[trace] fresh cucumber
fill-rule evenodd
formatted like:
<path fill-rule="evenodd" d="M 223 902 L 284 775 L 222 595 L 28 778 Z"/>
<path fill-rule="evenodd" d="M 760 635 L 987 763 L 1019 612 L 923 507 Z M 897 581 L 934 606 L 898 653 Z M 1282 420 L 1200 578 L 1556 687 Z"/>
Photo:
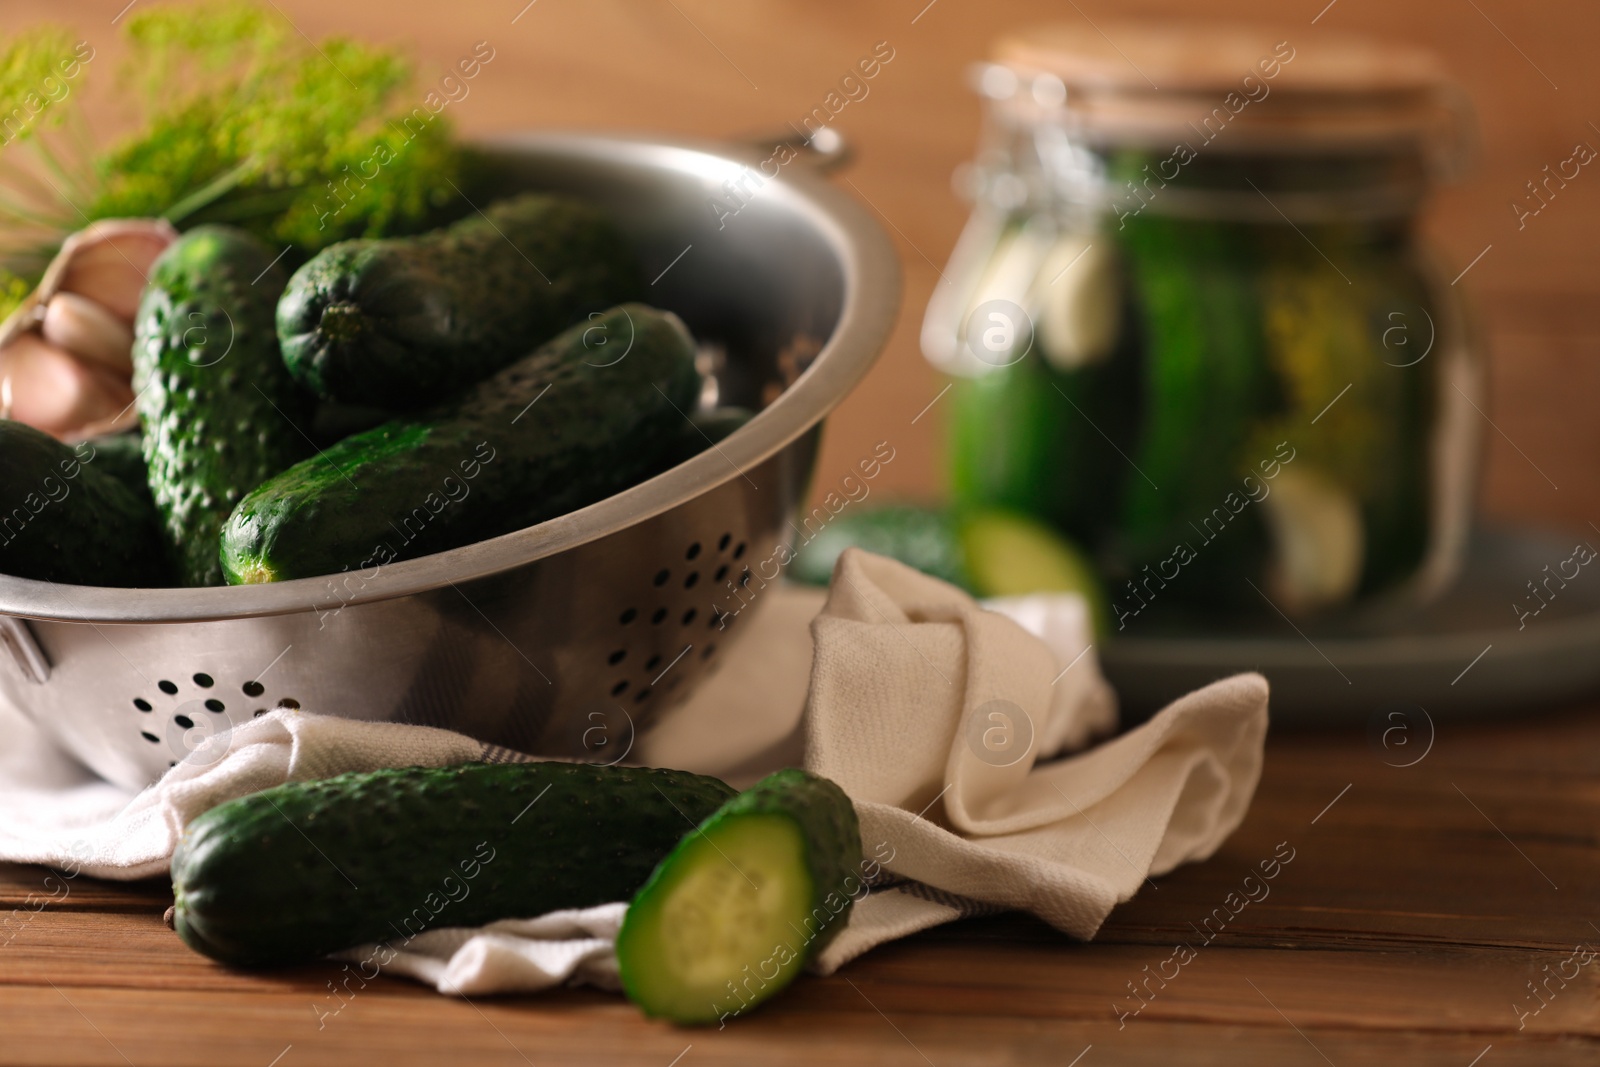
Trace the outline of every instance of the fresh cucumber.
<path fill-rule="evenodd" d="M 98 451 L 91 441 L 71 447 L 32 427 L 12 420 L 0 420 L 0 527 L 0 574 L 67 584 L 130 587 L 167 586 L 170 576 L 154 503 L 134 493 L 113 474 L 97 465 Z"/>
<path fill-rule="evenodd" d="M 212 808 L 189 824 L 172 859 L 175 929 L 190 947 L 221 962 L 242 966 L 286 965 L 369 942 L 397 943 L 435 925 L 466 926 L 625 899 L 639 887 L 687 828 L 717 809 L 735 791 L 717 779 L 677 771 L 556 763 L 525 763 L 384 770 L 283 785 Z"/>
<path fill-rule="evenodd" d="M 155 261 L 138 310 L 133 351 L 137 404 L 144 430 L 143 447 L 150 489 L 163 518 L 169 549 L 182 584 L 193 586 L 224 584 L 217 548 L 220 531 L 239 500 L 259 483 L 285 469 L 309 451 L 301 428 L 307 417 L 303 399 L 283 365 L 274 328 L 275 305 L 286 281 L 272 250 L 244 231 L 222 226 L 204 226 L 187 232 Z"/>
<path fill-rule="evenodd" d="M 795 580 L 816 585 L 829 585 L 837 559 L 847 548 L 855 547 L 897 560 L 934 577 L 970 590 L 972 585 L 960 543 L 958 523 L 948 510 L 910 504 L 894 504 L 857 511 L 850 509 L 812 534 L 809 530 L 797 540 L 797 549 L 790 573 Z"/>
<path fill-rule="evenodd" d="M 683 839 L 635 895 L 618 936 L 616 948 L 622 982 L 629 997 L 649 1015 L 684 1023 L 707 1023 L 737 1015 L 775 995 L 845 926 L 854 900 L 867 891 L 860 874 L 861 844 L 856 812 L 848 796 L 832 782 L 797 769 L 779 771 L 730 800 Z"/>
<path fill-rule="evenodd" d="M 625 305 L 578 325 L 426 419 L 399 419 L 350 437 L 262 484 L 241 502 L 222 533 L 222 559 L 229 582 L 236 584 L 284 580 L 373 567 L 473 543 L 541 522 L 623 490 L 676 462 L 675 448 L 700 387 L 692 339 L 677 316 L 640 305 Z M 610 363 L 593 362 L 597 335 L 633 341 L 626 357 Z"/>
<path fill-rule="evenodd" d="M 526 195 L 497 203 L 445 229 L 415 237 L 348 241 L 327 248 L 295 272 L 277 309 L 277 326 L 287 367 L 301 383 L 324 399 L 404 411 L 430 406 L 504 367 L 581 317 L 643 294 L 635 256 L 616 227 L 596 208 L 571 199 L 544 195 Z"/>
<path fill-rule="evenodd" d="M 99 470 L 114 477 L 142 500 L 154 506 L 143 451 L 142 435 L 136 431 L 93 437 L 89 442 L 94 451 L 94 462 Z"/>
<path fill-rule="evenodd" d="M 899 503 L 841 515 L 799 546 L 789 574 L 797 581 L 827 586 L 839 556 L 850 546 L 892 558 L 981 597 L 1001 597 L 1050 592 L 1077 592 L 1086 598 L 1094 630 L 1102 637 L 1108 632 L 1109 612 L 1106 595 L 1096 568 L 1078 548 L 1052 528 L 1027 515 L 1002 509 L 983 508 L 963 512 Z"/>
<path fill-rule="evenodd" d="M 1081 594 L 1087 603 L 1092 627 L 1097 637 L 1104 639 L 1110 633 L 1110 614 L 1107 597 L 1095 568 L 1073 545 L 1049 527 L 1027 516 L 991 509 L 966 515 L 960 522 L 959 536 L 965 566 L 975 594 L 985 597 L 1005 597 L 1048 592 L 1071 592 Z"/>

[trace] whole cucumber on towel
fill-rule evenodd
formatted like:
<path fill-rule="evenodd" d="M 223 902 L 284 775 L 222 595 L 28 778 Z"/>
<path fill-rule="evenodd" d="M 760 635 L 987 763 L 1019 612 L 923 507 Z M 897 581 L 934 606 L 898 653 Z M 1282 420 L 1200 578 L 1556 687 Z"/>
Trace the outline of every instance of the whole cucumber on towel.
<path fill-rule="evenodd" d="M 576 200 L 545 195 L 526 195 L 494 204 L 445 229 L 414 237 L 349 240 L 326 248 L 295 272 L 277 308 L 277 327 L 286 364 L 297 380 L 324 399 L 400 411 L 430 406 L 500 369 L 586 314 L 641 296 L 642 286 L 634 253 L 604 212 Z"/>
<path fill-rule="evenodd" d="M 796 768 L 777 772 L 722 805 L 671 852 L 633 899 L 615 945 L 626 994 L 648 1014 L 682 1023 L 707 1023 L 738 1015 L 778 993 L 845 926 L 855 898 L 863 893 L 859 823 L 851 800 L 835 783 Z"/>
<path fill-rule="evenodd" d="M 495 537 L 582 507 L 640 482 L 677 461 L 686 416 L 700 391 L 693 340 L 677 316 L 636 304 L 615 308 L 569 330 L 427 418 L 396 420 L 345 439 L 262 484 L 238 505 L 222 534 L 222 559 L 230 583 L 260 583 L 370 568 Z"/>
<path fill-rule="evenodd" d="M 399 943 L 432 926 L 471 926 L 629 898 L 691 824 L 714 811 L 735 792 L 718 779 L 676 771 L 544 762 L 382 770 L 283 785 L 212 808 L 190 823 L 173 857 L 174 927 L 190 947 L 221 962 L 242 966 L 286 965 L 370 942 Z"/>
<path fill-rule="evenodd" d="M 217 544 L 222 525 L 242 497 L 265 479 L 287 468 L 310 450 L 298 426 L 306 420 L 304 398 L 284 368 L 274 328 L 275 305 L 286 281 L 271 249 L 244 231 L 222 226 L 203 226 L 185 233 L 154 262 L 137 313 L 133 359 L 137 405 L 144 429 L 143 452 L 150 489 L 162 516 L 169 553 L 185 586 L 224 585 Z"/>

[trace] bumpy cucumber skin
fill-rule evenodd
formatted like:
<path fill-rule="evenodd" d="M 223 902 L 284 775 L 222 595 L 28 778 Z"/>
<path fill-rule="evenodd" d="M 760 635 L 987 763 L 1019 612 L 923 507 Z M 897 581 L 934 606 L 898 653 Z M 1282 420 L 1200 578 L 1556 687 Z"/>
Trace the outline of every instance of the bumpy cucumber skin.
<path fill-rule="evenodd" d="M 327 248 L 295 272 L 277 309 L 277 327 L 286 364 L 298 381 L 324 399 L 407 412 L 430 406 L 497 371 L 586 314 L 643 295 L 636 257 L 616 228 L 600 210 L 575 200 L 545 195 L 526 195 L 500 202 L 445 229 L 416 237 L 349 241 Z"/>
<path fill-rule="evenodd" d="M 235 966 L 273 966 L 303 961 L 361 944 L 386 940 L 393 947 L 431 925 L 467 926 L 628 898 L 693 821 L 702 819 L 735 793 L 725 782 L 687 772 L 557 763 L 529 763 L 383 770 L 284 785 L 207 810 L 189 825 L 172 859 L 176 930 L 188 945 L 207 956 Z"/>
<path fill-rule="evenodd" d="M 750 1002 L 733 1001 L 727 1006 L 736 1014 L 773 996 L 846 926 L 855 898 L 862 892 L 862 850 L 858 818 L 849 796 L 832 781 L 792 767 L 776 772 L 724 803 L 665 858 L 635 896 L 616 940 L 620 974 L 625 991 L 645 1014 L 682 1023 L 707 1023 L 718 1019 L 717 1006 L 708 1003 L 706 1011 L 682 1015 L 652 1001 L 635 976 L 660 965 L 660 961 L 635 955 L 630 926 L 653 919 L 652 897 L 670 890 L 671 869 L 701 834 L 714 841 L 719 826 L 751 815 L 774 815 L 789 819 L 799 828 L 805 842 L 805 860 L 810 879 L 811 915 L 832 916 L 796 951 L 801 963 L 763 988 Z"/>
<path fill-rule="evenodd" d="M 307 419 L 305 401 L 281 362 L 274 326 L 275 305 L 286 281 L 269 247 L 239 229 L 208 225 L 187 232 L 154 262 L 137 316 L 133 354 L 138 408 L 144 429 L 143 446 L 149 486 L 162 516 L 170 552 L 183 585 L 223 585 L 217 538 L 227 518 L 244 494 L 297 461 L 309 449 L 299 429 Z"/>
<path fill-rule="evenodd" d="M 241 502 L 222 533 L 223 564 L 230 583 L 275 581 L 361 569 L 450 549 L 510 532 L 581 507 L 638 483 L 676 461 L 673 449 L 700 387 L 692 339 L 676 316 L 640 305 L 625 305 L 579 325 L 479 385 L 428 420 L 397 420 L 346 439 L 261 485 Z M 630 337 L 633 343 L 621 359 L 611 354 Z"/>
<path fill-rule="evenodd" d="M 161 587 L 171 582 L 157 514 L 152 502 L 135 494 L 113 474 L 95 465 L 99 454 L 92 442 L 71 447 L 32 427 L 10 420 L 0 420 L 0 574 L 67 584 L 122 587 Z"/>
<path fill-rule="evenodd" d="M 825 586 L 830 582 L 835 563 L 846 548 L 856 547 L 895 559 L 929 575 L 970 591 L 972 586 L 964 558 L 958 520 L 948 510 L 901 504 L 842 514 L 807 539 L 800 539 L 790 574 L 796 581 Z"/>

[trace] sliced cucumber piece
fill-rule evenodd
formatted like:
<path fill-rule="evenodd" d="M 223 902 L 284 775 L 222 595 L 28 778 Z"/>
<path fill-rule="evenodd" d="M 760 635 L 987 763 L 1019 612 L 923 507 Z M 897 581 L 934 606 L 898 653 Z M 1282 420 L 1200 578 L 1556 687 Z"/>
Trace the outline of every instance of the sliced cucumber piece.
<path fill-rule="evenodd" d="M 728 802 L 681 841 L 633 899 L 616 942 L 621 979 L 628 996 L 647 1014 L 681 1023 L 708 1023 L 734 1017 L 772 997 L 794 979 L 810 958 L 844 927 L 854 898 L 865 890 L 859 871 L 861 849 L 858 822 L 850 800 L 836 784 L 798 769 L 777 772 Z"/>
<path fill-rule="evenodd" d="M 1102 639 L 1111 631 L 1107 598 L 1094 567 L 1080 551 L 1050 527 L 1028 517 L 1006 511 L 988 510 L 970 514 L 961 523 L 961 538 L 966 565 L 974 591 L 984 597 L 1014 596 L 1042 592 L 1077 592 L 1086 599 L 1097 640 Z"/>

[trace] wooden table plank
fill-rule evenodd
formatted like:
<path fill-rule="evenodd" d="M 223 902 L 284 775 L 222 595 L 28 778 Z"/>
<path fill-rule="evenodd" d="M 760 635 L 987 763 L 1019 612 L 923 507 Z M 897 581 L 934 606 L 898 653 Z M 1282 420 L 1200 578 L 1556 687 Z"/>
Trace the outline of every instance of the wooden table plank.
<path fill-rule="evenodd" d="M 65 896 L 36 868 L 0 867 L 0 1064 L 439 1064 L 701 1064 L 1072 1064 L 1253 1064 L 1562 1065 L 1600 1062 L 1596 967 L 1585 968 L 1519 1029 L 1516 1008 L 1578 942 L 1600 944 L 1600 735 L 1594 708 L 1469 726 L 1441 721 L 1434 749 L 1414 768 L 1386 767 L 1367 744 L 1357 707 L 1350 730 L 1273 737 L 1258 799 L 1240 830 L 1210 861 L 1176 870 L 1115 911 L 1094 943 L 1079 945 L 1026 918 L 1000 917 L 937 930 L 872 953 L 830 979 L 805 979 L 784 999 L 722 1031 L 685 1031 L 649 1022 L 616 998 L 587 991 L 459 1003 L 400 980 L 377 980 L 319 1030 L 314 1007 L 339 969 L 328 963 L 272 974 L 233 974 L 189 952 L 160 924 L 167 888 L 73 880 Z M 711 139 L 776 126 L 808 110 L 875 40 L 892 41 L 897 59 L 838 123 L 861 151 L 846 188 L 881 211 L 906 267 L 905 311 L 880 363 L 832 419 L 815 482 L 821 492 L 881 439 L 898 449 L 874 493 L 938 494 L 940 409 L 911 424 L 942 386 L 916 350 L 919 319 L 965 215 L 947 178 L 973 152 L 978 110 L 959 73 L 1006 26 L 1074 15 L 1050 0 L 997 4 L 872 0 L 832 8 L 790 0 L 738 5 L 699 0 L 536 5 L 510 24 L 524 3 L 444 5 L 277 0 L 283 15 L 314 36 L 335 31 L 413 44 L 430 79 L 483 39 L 498 57 L 449 115 L 468 133 L 532 126 L 640 130 Z M 1592 0 L 1561 0 L 1520 11 L 1503 0 L 1341 1 L 1311 26 L 1309 8 L 1275 12 L 1298 47 L 1347 29 L 1431 44 L 1477 99 L 1485 124 L 1484 166 L 1466 184 L 1442 193 L 1424 223 L 1446 262 L 1459 268 L 1493 245 L 1461 285 L 1476 297 L 1493 351 L 1486 508 L 1500 518 L 1600 524 L 1600 424 L 1592 416 L 1600 358 L 1600 178 L 1587 173 L 1521 231 L 1507 203 L 1586 132 L 1600 74 L 1590 55 L 1600 19 Z M 1296 858 L 1124 1026 L 1112 1008 L 1144 974 L 1286 840 Z M 78 23 L 107 74 L 119 50 L 110 22 L 127 0 L 11 0 L 0 13 L 4 30 L 45 18 Z M 1142 15 L 1262 18 L 1258 0 L 1145 0 Z M 1117 4 L 1085 4 L 1097 23 L 1124 13 Z"/>
<path fill-rule="evenodd" d="M 1600 717 L 1585 709 L 1513 723 L 1442 724 L 1432 751 L 1413 768 L 1388 767 L 1357 730 L 1274 736 L 1256 803 L 1242 827 L 1210 861 L 1180 868 L 1117 909 L 1094 942 L 1081 945 L 1024 916 L 1004 916 L 949 926 L 872 952 L 830 979 L 804 979 L 788 996 L 722 1030 L 681 1030 L 649 1022 L 616 997 L 579 991 L 461 1003 L 400 980 L 374 980 L 318 1028 L 319 1015 L 342 1003 L 328 989 L 343 973 L 331 963 L 269 973 L 232 973 L 188 951 L 159 921 L 169 896 L 159 882 L 123 886 L 74 878 L 71 893 L 38 911 L 0 951 L 0 1063 L 120 1063 L 222 1063 L 264 1064 L 293 1044 L 283 1063 L 334 1063 L 357 1054 L 401 1064 L 433 1062 L 444 1044 L 484 1063 L 667 1063 L 690 1043 L 694 1062 L 855 1063 L 1064 1063 L 1092 1043 L 1092 1063 L 1163 1063 L 1181 1046 L 1193 1064 L 1396 1062 L 1463 1066 L 1491 1044 L 1495 1063 L 1593 1063 L 1600 1054 L 1600 963 L 1565 981 L 1549 977 L 1578 943 L 1600 944 L 1591 909 L 1600 887 Z M 1295 851 L 1258 900 L 1235 908 L 1207 944 L 1194 931 L 1282 842 Z M 19 902 L 49 876 L 37 867 L 0 867 L 0 898 Z M 1173 975 L 1173 949 L 1182 940 L 1196 951 Z"/>

